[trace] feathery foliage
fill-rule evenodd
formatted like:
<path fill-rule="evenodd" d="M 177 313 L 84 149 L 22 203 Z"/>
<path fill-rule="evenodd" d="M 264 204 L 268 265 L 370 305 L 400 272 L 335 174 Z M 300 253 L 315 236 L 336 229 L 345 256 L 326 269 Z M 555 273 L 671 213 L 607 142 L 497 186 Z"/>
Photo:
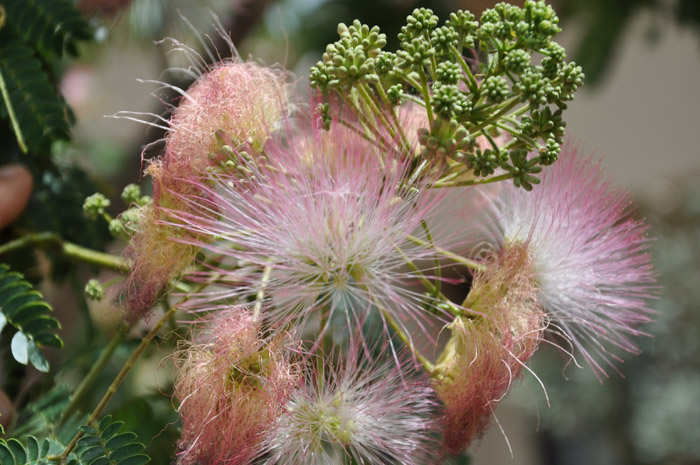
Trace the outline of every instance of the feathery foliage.
<path fill-rule="evenodd" d="M 0 464 L 5 465 L 48 465 L 52 463 L 47 456 L 58 453 L 62 450 L 62 445 L 54 440 L 46 438 L 40 441 L 32 436 L 28 436 L 25 444 L 14 438 L 8 439 L 7 441 L 0 439 Z M 67 462 L 68 465 L 79 465 L 74 458 Z"/>
<path fill-rule="evenodd" d="M 80 429 L 86 434 L 78 441 L 76 453 L 80 456 L 80 465 L 143 465 L 149 462 L 150 458 L 146 455 L 141 453 L 145 448 L 143 444 L 136 442 L 136 435 L 131 432 L 119 432 L 125 423 L 120 421 L 112 422 L 112 416 L 106 416 L 100 420 L 96 427 L 84 426 Z"/>
<path fill-rule="evenodd" d="M 91 38 L 90 26 L 68 0 L 5 0 L 2 5 L 5 15 L 5 21 L 0 27 L 0 82 L 4 105 L 2 116 L 9 116 L 20 147 L 24 152 L 47 153 L 53 140 L 68 140 L 72 115 L 70 109 L 57 91 L 48 72 L 54 59 L 61 57 L 65 51 L 72 55 L 77 55 L 77 41 Z"/>

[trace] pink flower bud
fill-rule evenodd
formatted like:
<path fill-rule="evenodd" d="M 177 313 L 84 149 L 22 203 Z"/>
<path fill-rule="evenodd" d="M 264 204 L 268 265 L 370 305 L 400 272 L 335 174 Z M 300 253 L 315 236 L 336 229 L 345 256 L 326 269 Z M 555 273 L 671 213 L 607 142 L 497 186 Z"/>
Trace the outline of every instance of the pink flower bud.
<path fill-rule="evenodd" d="M 486 268 L 475 273 L 472 288 L 463 305 L 474 311 L 475 315 L 470 318 L 458 317 L 449 325 L 452 335 L 436 366 L 438 374 L 434 383 L 436 391 L 445 405 L 443 435 L 446 447 L 452 453 L 457 453 L 481 436 L 489 422 L 495 406 L 505 395 L 539 345 L 542 336 L 544 314 L 536 299 L 537 285 L 534 279 L 534 267 L 525 247 L 515 244 L 507 249 L 493 254 L 486 262 Z"/>
<path fill-rule="evenodd" d="M 283 335 L 270 340 L 262 337 L 259 324 L 250 313 L 238 309 L 219 312 L 211 320 L 209 330 L 203 341 L 182 344 L 177 355 L 177 376 L 174 387 L 174 395 L 180 402 L 178 410 L 182 419 L 182 434 L 179 443 L 179 463 L 186 465 L 197 463 L 201 465 L 236 464 L 250 464 L 260 453 L 263 439 L 284 409 L 298 378 L 298 367 L 290 361 L 289 343 Z"/>
<path fill-rule="evenodd" d="M 221 150 L 223 144 L 260 147 L 270 135 L 276 123 L 285 114 L 290 87 L 285 73 L 251 63 L 235 62 L 218 64 L 202 76 L 189 88 L 170 120 L 164 156 L 149 165 L 146 171 L 153 179 L 153 204 L 148 206 L 137 232 L 130 242 L 126 255 L 134 261 L 127 285 L 127 308 L 130 320 L 136 320 L 146 313 L 168 281 L 179 276 L 194 258 L 198 248 L 181 243 L 184 233 L 162 223 L 169 217 L 162 209 L 176 209 L 187 212 L 191 208 L 182 198 L 202 192 L 195 183 L 207 176 L 207 170 L 227 160 Z"/>

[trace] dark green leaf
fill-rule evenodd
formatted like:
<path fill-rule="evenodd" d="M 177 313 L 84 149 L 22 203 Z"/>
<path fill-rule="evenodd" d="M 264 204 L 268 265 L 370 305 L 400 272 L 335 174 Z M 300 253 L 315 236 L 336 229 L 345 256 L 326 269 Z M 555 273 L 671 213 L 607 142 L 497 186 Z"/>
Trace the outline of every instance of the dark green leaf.
<path fill-rule="evenodd" d="M 84 447 L 94 446 L 100 444 L 101 438 L 96 435 L 98 431 L 94 431 L 94 433 L 88 432 L 89 435 L 83 437 L 77 442 L 77 446 L 81 448 Z"/>
<path fill-rule="evenodd" d="M 49 371 L 49 364 L 34 341 L 29 341 L 28 346 L 28 354 L 29 360 L 36 369 L 41 372 L 46 373 Z"/>
<path fill-rule="evenodd" d="M 105 448 L 100 445 L 98 445 L 87 449 L 82 452 L 80 456 L 81 461 L 85 462 L 89 462 L 98 457 L 103 456 L 106 454 Z"/>
<path fill-rule="evenodd" d="M 141 454 L 143 455 L 137 455 L 126 459 L 118 464 L 119 465 L 144 465 L 149 462 L 150 462 L 150 458 L 146 455 Z"/>
<path fill-rule="evenodd" d="M 91 465 L 110 465 L 110 459 L 109 459 L 106 457 L 99 457 L 88 464 Z"/>
<path fill-rule="evenodd" d="M 113 437 L 109 440 L 107 442 L 105 447 L 110 450 L 114 450 L 124 445 L 134 441 L 137 438 L 135 434 L 131 432 L 126 432 Z"/>
<path fill-rule="evenodd" d="M 22 465 L 26 463 L 27 459 L 26 454 L 24 448 L 21 443 L 17 439 L 12 438 L 7 441 L 7 444 L 13 455 L 16 463 Z"/>
<path fill-rule="evenodd" d="M 91 426 L 87 425 L 84 425 L 80 427 L 81 431 L 89 435 L 93 435 L 96 436 L 99 434 L 98 430 Z"/>
<path fill-rule="evenodd" d="M 14 320 L 14 315 L 25 305 L 41 300 L 41 294 L 33 290 L 15 294 L 4 302 L 2 311 L 10 320 Z"/>
<path fill-rule="evenodd" d="M 28 282 L 22 280 L 22 275 L 10 271 L 6 265 L 1 265 L 0 270 L 0 327 L 8 323 L 18 330 L 11 342 L 11 349 L 14 357 L 19 363 L 26 364 L 29 360 L 40 371 L 48 371 L 48 363 L 39 348 L 43 346 L 62 347 L 62 341 L 53 331 L 60 328 L 59 322 L 50 315 L 51 307 L 43 301 L 40 293 L 34 290 Z M 0 54 L 0 62 L 4 58 Z"/>
<path fill-rule="evenodd" d="M 130 443 L 113 450 L 110 454 L 110 459 L 115 461 L 119 463 L 120 462 L 125 459 L 139 453 L 143 451 L 145 447 L 139 443 Z"/>
<path fill-rule="evenodd" d="M 15 32 L 22 35 L 25 40 L 46 52 L 53 53 L 60 56 L 65 48 L 70 53 L 75 55 L 76 40 L 89 39 L 91 35 L 89 26 L 69 0 L 4 0 L 7 11 L 8 26 L 14 28 Z"/>
<path fill-rule="evenodd" d="M 36 461 L 39 457 L 39 445 L 36 439 L 32 436 L 27 436 L 27 446 L 26 448 L 29 461 Z"/>
<path fill-rule="evenodd" d="M 14 324 L 22 328 L 27 323 L 48 313 L 51 309 L 49 305 L 43 301 L 37 300 L 38 301 L 31 302 L 23 306 L 11 317 Z M 55 326 L 49 329 L 57 329 Z M 54 319 L 49 316 L 48 319 Z"/>
<path fill-rule="evenodd" d="M 0 439 L 0 464 L 5 465 L 5 464 L 12 465 L 15 463 L 14 458 L 10 450 L 5 441 Z"/>
<path fill-rule="evenodd" d="M 41 346 L 48 346 L 52 347 L 59 348 L 63 347 L 63 343 L 61 339 L 55 334 L 51 333 L 40 333 L 42 334 L 35 335 L 34 339 L 37 344 Z"/>
<path fill-rule="evenodd" d="M 98 429 L 103 432 L 112 421 L 112 416 L 110 415 L 108 415 L 104 417 L 99 421 Z"/>
<path fill-rule="evenodd" d="M 121 429 L 124 424 L 123 422 L 116 422 L 112 423 L 103 430 L 101 434 L 101 438 L 104 440 L 108 440 L 109 439 L 113 436 Z"/>
<path fill-rule="evenodd" d="M 28 334 L 36 334 L 58 329 L 60 328 L 60 324 L 54 318 L 49 315 L 43 315 L 23 325 L 23 330 Z"/>

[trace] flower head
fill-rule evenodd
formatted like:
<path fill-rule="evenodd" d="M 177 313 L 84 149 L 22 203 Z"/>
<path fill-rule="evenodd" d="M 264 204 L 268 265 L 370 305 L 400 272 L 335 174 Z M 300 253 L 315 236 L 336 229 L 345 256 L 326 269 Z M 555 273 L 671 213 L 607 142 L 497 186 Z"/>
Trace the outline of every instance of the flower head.
<path fill-rule="evenodd" d="M 312 371 L 303 386 L 294 393 L 284 415 L 280 416 L 276 427 L 266 443 L 268 458 L 264 464 L 323 465 L 348 464 L 354 463 L 370 465 L 399 464 L 408 465 L 430 463 L 435 460 L 435 443 L 430 437 L 433 427 L 432 415 L 435 407 L 430 387 L 425 380 L 407 378 L 393 362 L 383 363 L 372 362 L 362 357 L 363 351 L 355 344 L 334 367 L 329 356 L 322 372 Z"/>
<path fill-rule="evenodd" d="M 436 252 L 430 245 L 417 246 L 407 241 L 411 233 L 421 229 L 421 221 L 432 216 L 441 196 L 423 190 L 420 180 L 412 184 L 405 180 L 410 162 L 387 150 L 381 151 L 353 132 L 334 123 L 329 131 L 313 129 L 302 137 L 296 136 L 268 143 L 261 154 L 241 153 L 237 167 L 249 173 L 246 178 L 231 174 L 217 175 L 198 187 L 206 194 L 186 197 L 188 209 L 170 211 L 174 224 L 205 240 L 191 242 L 237 263 L 239 268 L 206 272 L 202 279 L 210 279 L 215 272 L 218 284 L 231 287 L 208 293 L 193 303 L 197 309 L 211 309 L 235 299 L 255 298 L 264 280 L 267 321 L 279 326 L 291 323 L 300 328 L 319 309 L 328 309 L 331 319 L 336 312 L 344 312 L 351 327 L 360 326 L 371 309 L 388 312 L 400 323 L 410 320 L 422 325 L 429 321 L 425 307 L 431 304 L 426 297 L 404 286 L 418 280 L 418 274 L 406 268 L 406 262 L 432 258 Z"/>
<path fill-rule="evenodd" d="M 236 464 L 249 464 L 259 455 L 264 436 L 282 412 L 298 379 L 298 369 L 291 361 L 282 336 L 272 340 L 263 339 L 260 333 L 260 326 L 251 313 L 237 310 L 217 313 L 209 323 L 210 329 L 204 340 L 183 345 L 177 355 L 177 375 L 173 393 L 180 403 L 178 410 L 182 419 L 182 432 L 179 444 L 179 463 L 187 465 L 197 463 L 201 465 Z"/>
<path fill-rule="evenodd" d="M 578 156 L 576 147 L 567 146 L 559 161 L 547 170 L 540 184 L 529 193 L 511 186 L 502 186 L 493 196 L 488 208 L 492 220 L 484 235 L 492 244 L 504 249 L 524 243 L 534 263 L 534 273 L 538 288 L 538 298 L 558 332 L 564 335 L 583 356 L 598 376 L 606 374 L 602 363 L 614 367 L 611 359 L 618 359 L 610 350 L 614 346 L 636 354 L 638 348 L 631 337 L 644 334 L 637 328 L 639 324 L 647 322 L 652 311 L 647 304 L 656 292 L 651 285 L 654 280 L 650 256 L 646 251 L 650 242 L 646 236 L 647 224 L 631 217 L 632 212 L 628 198 L 623 192 L 613 189 L 601 166 L 591 159 Z"/>

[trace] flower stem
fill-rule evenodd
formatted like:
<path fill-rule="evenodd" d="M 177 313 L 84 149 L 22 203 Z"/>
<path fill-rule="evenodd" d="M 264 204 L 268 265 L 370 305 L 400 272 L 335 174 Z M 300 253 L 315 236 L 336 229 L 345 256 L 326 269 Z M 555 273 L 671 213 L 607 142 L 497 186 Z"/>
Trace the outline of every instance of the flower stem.
<path fill-rule="evenodd" d="M 5 102 L 9 118 L 17 139 L 18 145 L 22 153 L 26 154 L 28 150 L 22 132 L 15 114 L 6 84 L 2 73 L 0 73 L 0 92 L 2 93 L 3 99 Z"/>
<path fill-rule="evenodd" d="M 60 419 L 59 425 L 63 425 L 70 417 L 77 408 L 79 404 L 98 378 L 103 368 L 108 362 L 116 349 L 124 339 L 126 334 L 133 325 L 125 325 L 117 331 L 91 368 L 73 395 L 70 402 L 63 412 Z"/>
<path fill-rule="evenodd" d="M 425 106 L 427 114 L 429 127 L 432 127 L 432 124 L 435 118 L 433 114 L 430 93 L 429 93 L 427 77 L 421 67 L 419 74 L 421 84 L 419 89 L 423 96 L 425 102 Z"/>
<path fill-rule="evenodd" d="M 159 320 L 151 329 L 131 355 L 107 390 L 98 404 L 87 419 L 86 424 L 90 424 L 96 421 L 112 398 L 121 384 L 124 380 L 129 372 L 133 367 L 136 361 L 144 351 L 166 322 L 175 314 L 177 307 L 171 307 Z M 59 456 L 47 457 L 51 460 L 58 461 L 59 465 L 64 465 L 68 456 L 75 447 L 78 441 L 85 434 L 81 431 L 78 431 L 70 442 Z"/>
<path fill-rule="evenodd" d="M 396 137 L 396 135 L 393 127 L 386 118 L 385 114 L 379 109 L 374 100 L 370 95 L 366 84 L 360 84 L 356 86 L 360 96 L 371 111 L 378 119 L 383 126 L 388 130 L 391 137 Z M 379 128 L 375 127 L 375 132 L 379 132 Z"/>
<path fill-rule="evenodd" d="M 386 93 L 381 83 L 375 85 L 375 87 L 379 96 L 384 104 L 388 110 L 391 118 L 396 128 L 407 155 L 411 156 L 413 154 L 411 145 L 404 131 L 401 123 L 398 119 L 393 109 Z"/>
<path fill-rule="evenodd" d="M 511 173 L 504 174 L 483 179 L 473 179 L 465 181 L 453 182 L 445 182 L 443 183 L 439 181 L 432 185 L 433 188 L 461 187 L 468 186 L 479 185 L 483 185 L 498 182 L 513 178 Z"/>
<path fill-rule="evenodd" d="M 254 314 L 253 319 L 257 322 L 260 318 L 262 307 L 263 302 L 265 295 L 265 289 L 269 280 L 272 267 L 268 265 L 264 267 L 263 274 L 260 282 L 260 286 L 256 295 L 256 300 L 254 306 Z"/>
<path fill-rule="evenodd" d="M 407 236 L 407 240 L 419 246 L 430 247 L 445 257 L 450 259 L 457 263 L 462 264 L 474 270 L 484 270 L 485 266 L 474 260 L 468 259 L 457 254 L 437 246 L 431 241 L 426 241 L 414 236 L 411 235 Z"/>
<path fill-rule="evenodd" d="M 4 254 L 30 246 L 36 246 L 55 251 L 69 258 L 96 266 L 115 270 L 125 272 L 129 270 L 129 262 L 118 256 L 93 250 L 73 243 L 62 240 L 56 233 L 50 232 L 43 232 L 39 233 L 31 233 L 0 246 L 0 255 Z"/>
<path fill-rule="evenodd" d="M 467 84 L 469 89 L 472 93 L 477 92 L 478 88 L 476 80 L 472 73 L 461 52 L 455 47 L 452 44 L 450 47 L 454 55 L 458 57 L 458 61 L 463 71 L 466 75 L 469 82 Z"/>
<path fill-rule="evenodd" d="M 450 312 L 454 317 L 463 316 L 462 309 L 457 306 L 453 303 L 441 292 L 424 276 L 422 272 L 405 254 L 399 247 L 395 247 L 400 256 L 403 258 L 408 267 L 418 275 L 417 277 L 423 286 L 437 299 L 441 300 L 445 304 L 445 309 Z"/>
<path fill-rule="evenodd" d="M 391 314 L 382 308 L 381 310 L 383 316 L 399 338 L 421 364 L 426 371 L 431 376 L 433 376 L 435 372 L 435 368 L 434 364 L 418 351 L 414 346 L 410 338 L 398 323 L 391 315 Z"/>

